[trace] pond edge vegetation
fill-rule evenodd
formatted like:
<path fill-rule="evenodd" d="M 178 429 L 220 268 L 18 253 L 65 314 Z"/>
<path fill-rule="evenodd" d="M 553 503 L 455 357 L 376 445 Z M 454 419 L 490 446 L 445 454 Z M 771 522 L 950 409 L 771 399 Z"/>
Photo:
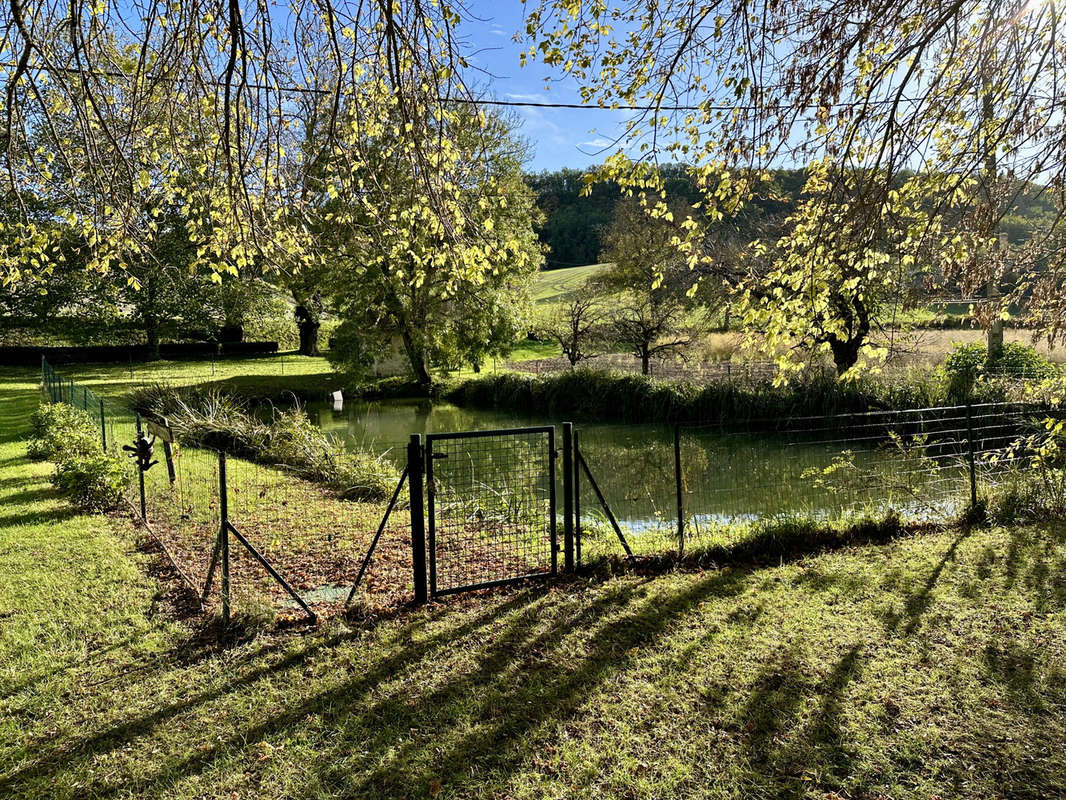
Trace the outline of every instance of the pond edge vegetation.
<path fill-rule="evenodd" d="M 313 425 L 300 402 L 287 409 L 272 407 L 268 421 L 253 413 L 253 404 L 239 395 L 225 392 L 216 386 L 175 388 L 162 384 L 153 384 L 133 392 L 132 403 L 134 410 L 150 418 L 167 420 L 182 445 L 218 450 L 257 463 L 285 468 L 303 479 L 321 484 L 336 492 L 342 499 L 356 501 L 378 501 L 388 498 L 399 478 L 399 472 L 386 458 L 365 450 L 351 450 Z"/>

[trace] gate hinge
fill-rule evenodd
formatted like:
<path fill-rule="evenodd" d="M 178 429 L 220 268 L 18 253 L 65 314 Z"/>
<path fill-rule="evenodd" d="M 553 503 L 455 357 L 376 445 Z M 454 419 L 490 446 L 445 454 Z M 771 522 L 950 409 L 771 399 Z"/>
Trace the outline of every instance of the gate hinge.
<path fill-rule="evenodd" d="M 448 453 L 433 453 L 431 457 L 433 460 L 444 459 L 448 458 Z"/>

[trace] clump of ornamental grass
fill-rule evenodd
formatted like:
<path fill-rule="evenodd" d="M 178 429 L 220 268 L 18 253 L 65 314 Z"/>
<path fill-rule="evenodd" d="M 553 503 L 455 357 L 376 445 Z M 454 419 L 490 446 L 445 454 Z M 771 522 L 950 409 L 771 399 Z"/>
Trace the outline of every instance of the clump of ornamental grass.
<path fill-rule="evenodd" d="M 136 398 L 142 409 L 152 416 L 165 416 L 183 445 L 216 449 L 259 463 L 285 466 L 301 477 L 330 487 L 345 499 L 364 501 L 386 499 L 391 493 L 400 476 L 391 462 L 367 450 L 351 450 L 323 432 L 311 421 L 302 405 L 286 410 L 275 409 L 268 421 L 256 416 L 241 398 L 214 388 L 207 390 L 177 390 L 158 385 L 144 389 Z"/>

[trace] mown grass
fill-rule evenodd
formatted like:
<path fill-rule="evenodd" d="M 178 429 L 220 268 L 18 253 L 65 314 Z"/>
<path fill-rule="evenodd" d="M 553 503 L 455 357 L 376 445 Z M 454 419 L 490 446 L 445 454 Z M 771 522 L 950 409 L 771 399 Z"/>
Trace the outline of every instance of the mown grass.
<path fill-rule="evenodd" d="M 336 621 L 305 635 L 265 635 L 220 647 L 201 635 L 198 621 L 173 621 L 159 608 L 160 587 L 142 571 L 153 563 L 135 551 L 125 525 L 72 512 L 47 488 L 47 465 L 26 462 L 21 437 L 33 402 L 32 375 L 6 373 L 0 397 L 0 796 L 9 797 L 787 797 L 1046 797 L 1066 794 L 1066 628 L 1066 526 L 956 530 L 829 553 L 776 566 L 565 582 L 460 598 L 368 623 Z"/>
<path fill-rule="evenodd" d="M 174 386 L 183 386 L 232 380 L 239 386 L 249 389 L 254 386 L 269 396 L 283 393 L 290 386 L 314 382 L 316 391 L 320 385 L 323 391 L 334 383 L 327 378 L 333 373 L 326 358 L 285 354 L 276 356 L 219 358 L 214 359 L 158 361 L 122 364 L 59 365 L 55 369 L 65 377 L 74 377 L 76 381 L 87 385 L 98 394 L 108 399 L 121 400 L 131 389 L 154 383 L 164 383 Z"/>
<path fill-rule="evenodd" d="M 594 277 L 604 270 L 607 264 L 592 264 L 583 266 L 543 271 L 538 274 L 534 287 L 533 297 L 537 303 L 556 302 L 566 300 L 585 284 L 589 279 Z"/>

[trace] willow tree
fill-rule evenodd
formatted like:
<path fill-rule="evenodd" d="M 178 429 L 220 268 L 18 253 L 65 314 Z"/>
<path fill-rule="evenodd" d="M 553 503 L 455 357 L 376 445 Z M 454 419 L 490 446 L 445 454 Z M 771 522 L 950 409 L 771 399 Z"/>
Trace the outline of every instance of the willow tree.
<path fill-rule="evenodd" d="M 760 241 L 761 267 L 752 271 L 715 263 L 700 245 L 698 224 L 674 244 L 696 273 L 728 280 L 750 333 L 758 327 L 810 341 L 847 339 L 856 304 L 841 301 L 837 286 L 847 283 L 852 299 L 883 291 L 884 257 L 896 258 L 895 271 L 924 262 L 930 281 L 955 285 L 968 297 L 995 285 L 1008 267 L 1023 276 L 1012 297 L 991 295 L 978 314 L 989 325 L 1014 298 L 1032 296 L 1031 313 L 1051 338 L 1061 333 L 1065 318 L 1061 215 L 1010 256 L 996 248 L 998 222 L 1012 210 L 1016 192 L 1038 190 L 1052 195 L 1060 211 L 1066 207 L 1066 131 L 1057 82 L 1066 53 L 1058 34 L 1061 10 L 1052 2 L 1013 0 L 962 0 L 939 6 L 907 0 L 880 3 L 676 2 L 542 0 L 526 22 L 527 58 L 538 58 L 580 83 L 584 103 L 630 111 L 619 149 L 594 177 L 614 179 L 641 198 L 651 215 L 668 211 L 658 162 L 687 162 L 703 196 L 699 216 L 714 223 L 737 213 L 768 181 L 767 167 L 785 162 L 814 165 L 812 189 L 793 220 L 797 233 L 784 241 Z M 767 303 L 760 295 L 793 286 L 788 303 Z M 780 337 L 762 338 L 765 347 L 780 358 Z"/>

